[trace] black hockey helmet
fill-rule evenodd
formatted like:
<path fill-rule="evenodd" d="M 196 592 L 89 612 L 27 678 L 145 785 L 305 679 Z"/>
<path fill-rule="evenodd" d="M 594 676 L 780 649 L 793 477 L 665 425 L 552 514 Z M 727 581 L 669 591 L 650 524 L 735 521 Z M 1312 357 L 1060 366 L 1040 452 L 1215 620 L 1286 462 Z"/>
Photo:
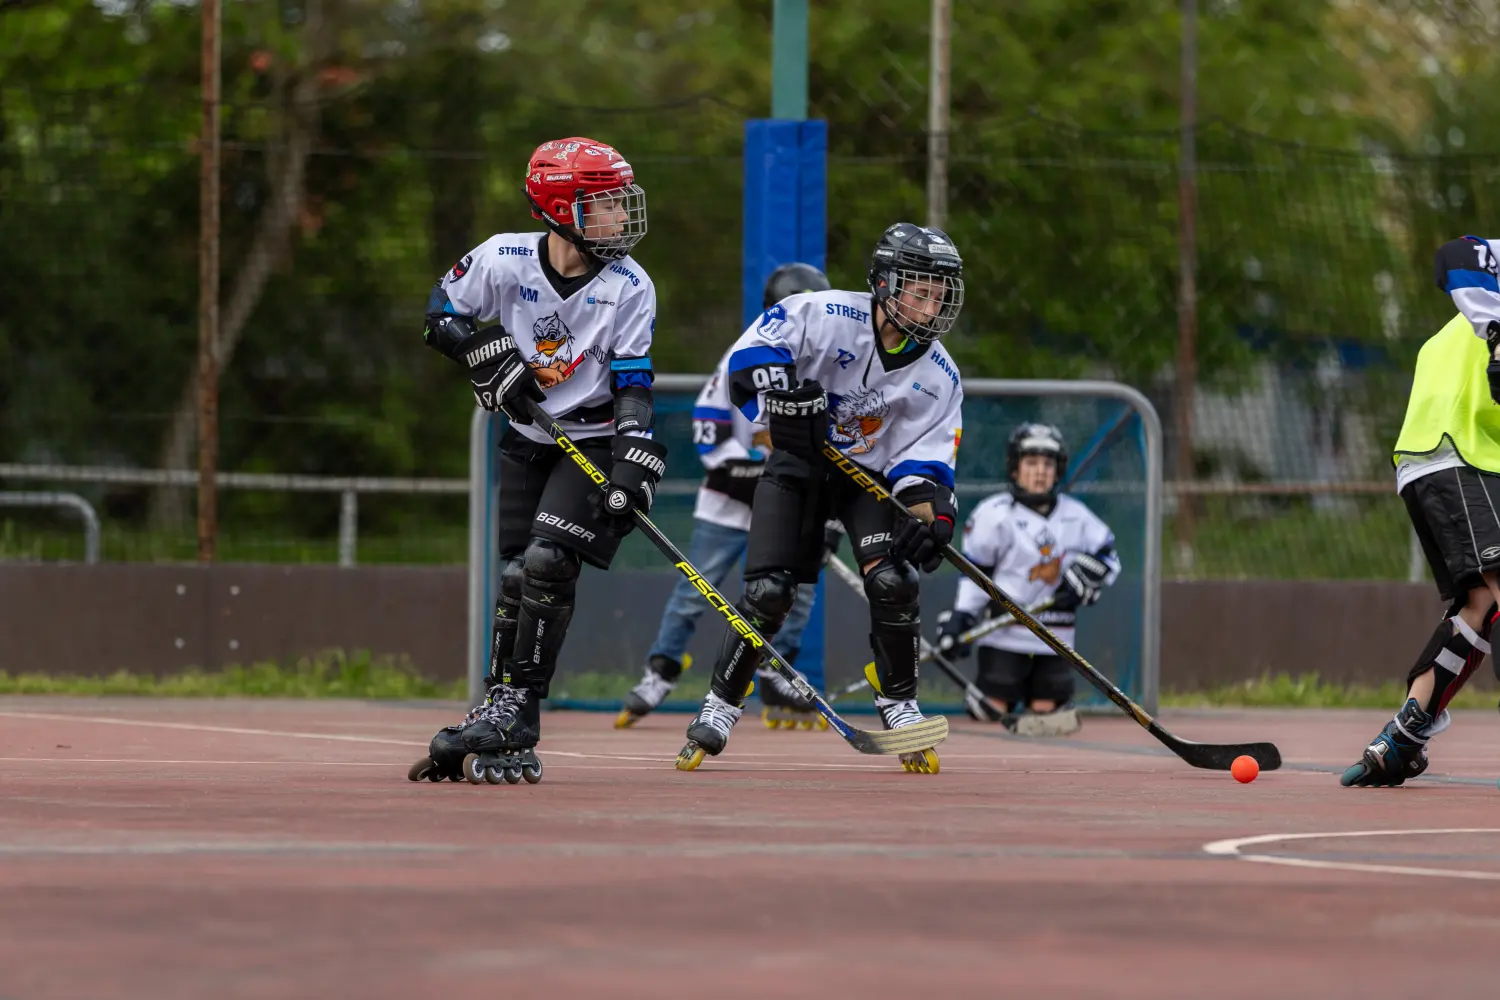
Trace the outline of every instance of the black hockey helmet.
<path fill-rule="evenodd" d="M 1006 468 L 1012 492 L 1018 501 L 1028 506 L 1055 501 L 1065 475 L 1069 458 L 1066 443 L 1060 430 L 1055 425 L 1027 422 L 1016 427 L 1008 439 Z M 1021 488 L 1017 479 L 1021 460 L 1025 455 L 1044 455 L 1055 459 L 1056 474 L 1051 488 L 1044 493 L 1030 493 Z"/>
<path fill-rule="evenodd" d="M 788 296 L 804 292 L 829 290 L 832 286 L 823 271 L 809 264 L 800 262 L 792 262 L 779 266 L 767 279 L 763 296 L 763 309 L 767 309 Z"/>
<path fill-rule="evenodd" d="M 872 254 L 868 277 L 870 288 L 888 320 L 904 335 L 925 345 L 951 330 L 962 308 L 964 293 L 961 256 L 949 237 L 940 230 L 902 222 L 889 227 L 877 243 Z M 935 311 L 918 306 L 913 300 L 938 303 Z M 918 294 L 903 296 L 904 291 Z"/>

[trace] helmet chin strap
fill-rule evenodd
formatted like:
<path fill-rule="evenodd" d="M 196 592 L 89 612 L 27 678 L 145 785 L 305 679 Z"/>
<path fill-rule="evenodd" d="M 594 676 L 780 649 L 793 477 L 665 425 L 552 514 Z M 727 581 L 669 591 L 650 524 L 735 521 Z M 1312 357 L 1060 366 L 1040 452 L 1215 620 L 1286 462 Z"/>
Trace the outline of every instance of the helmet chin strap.
<path fill-rule="evenodd" d="M 590 265 L 601 267 L 606 263 L 602 258 L 597 257 L 577 228 L 571 224 L 565 225 L 557 223 L 531 196 L 529 192 L 524 192 L 528 201 L 550 231 L 565 239 L 574 246 Z"/>

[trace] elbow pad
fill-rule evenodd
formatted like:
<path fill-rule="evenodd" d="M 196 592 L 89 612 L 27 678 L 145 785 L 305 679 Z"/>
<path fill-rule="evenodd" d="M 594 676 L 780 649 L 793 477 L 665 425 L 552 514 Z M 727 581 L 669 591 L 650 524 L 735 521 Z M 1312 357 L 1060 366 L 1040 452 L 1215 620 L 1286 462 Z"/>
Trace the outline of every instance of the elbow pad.
<path fill-rule="evenodd" d="M 616 390 L 614 397 L 614 409 L 615 433 L 645 435 L 652 431 L 654 423 L 654 408 L 652 391 L 649 387 L 629 385 Z"/>
<path fill-rule="evenodd" d="M 427 307 L 423 337 L 427 345 L 445 356 L 456 360 L 456 347 L 478 331 L 474 319 L 451 312 L 452 306 L 440 284 L 434 288 Z"/>

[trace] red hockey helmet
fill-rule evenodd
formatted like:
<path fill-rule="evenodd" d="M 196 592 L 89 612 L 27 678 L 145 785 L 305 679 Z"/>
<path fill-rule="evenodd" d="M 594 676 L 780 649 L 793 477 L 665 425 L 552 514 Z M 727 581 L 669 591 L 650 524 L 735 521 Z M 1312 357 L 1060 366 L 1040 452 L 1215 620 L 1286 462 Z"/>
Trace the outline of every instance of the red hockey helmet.
<path fill-rule="evenodd" d="M 528 162 L 525 190 L 535 216 L 590 255 L 603 260 L 617 260 L 626 256 L 647 232 L 645 193 L 636 183 L 632 166 L 612 147 L 585 137 L 574 137 L 541 143 Z"/>

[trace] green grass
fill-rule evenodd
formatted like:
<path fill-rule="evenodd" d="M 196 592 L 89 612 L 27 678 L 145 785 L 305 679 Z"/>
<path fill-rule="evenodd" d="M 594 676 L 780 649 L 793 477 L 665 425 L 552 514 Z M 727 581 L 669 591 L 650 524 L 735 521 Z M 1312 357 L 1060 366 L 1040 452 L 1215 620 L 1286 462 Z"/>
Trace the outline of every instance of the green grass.
<path fill-rule="evenodd" d="M 37 673 L 12 674 L 0 670 L 0 694 L 100 696 L 341 698 L 380 699 L 463 699 L 466 695 L 465 683 L 436 681 L 420 675 L 406 659 L 385 656 L 373 657 L 366 651 L 331 650 L 285 663 L 267 661 L 229 667 L 211 673 L 195 669 L 158 677 L 121 670 L 110 674 L 90 676 Z"/>
<path fill-rule="evenodd" d="M 1166 692 L 1160 697 L 1163 707 L 1385 708 L 1395 710 L 1405 701 L 1406 684 L 1392 681 L 1379 685 L 1339 684 L 1324 681 L 1315 673 L 1294 676 L 1282 673 L 1198 692 Z M 1456 696 L 1450 707 L 1457 709 L 1494 709 L 1497 695 L 1494 691 L 1468 686 Z"/>

